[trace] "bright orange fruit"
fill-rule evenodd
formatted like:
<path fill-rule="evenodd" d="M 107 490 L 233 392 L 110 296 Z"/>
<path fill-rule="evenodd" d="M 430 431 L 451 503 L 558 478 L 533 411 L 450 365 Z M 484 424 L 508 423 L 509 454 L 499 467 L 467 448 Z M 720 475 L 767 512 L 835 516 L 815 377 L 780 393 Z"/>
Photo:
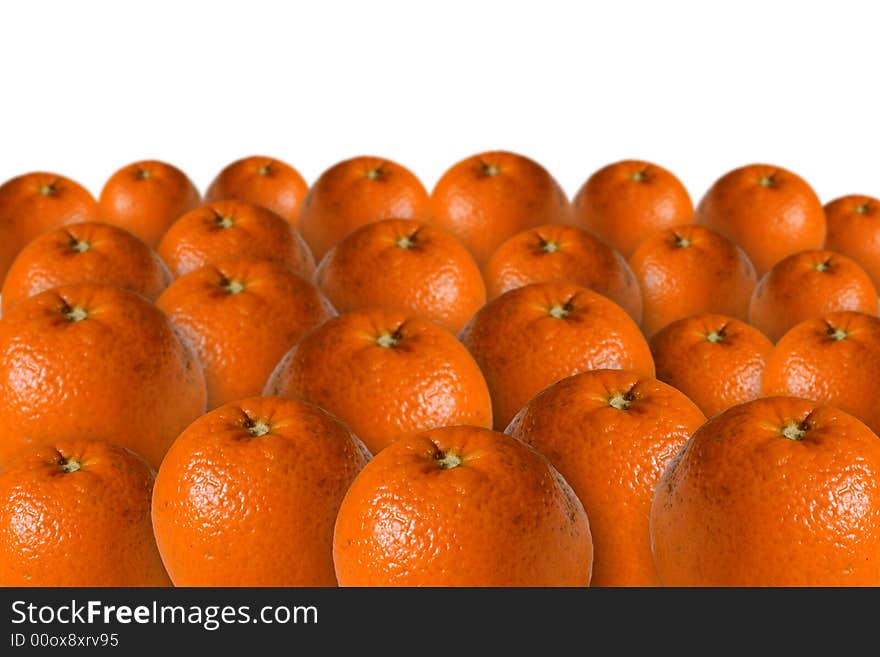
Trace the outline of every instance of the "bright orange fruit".
<path fill-rule="evenodd" d="M 729 316 L 706 313 L 691 316 L 672 322 L 652 336 L 650 344 L 658 379 L 682 391 L 709 417 L 734 405 L 755 399 L 760 396 L 762 374 L 773 343 L 755 327 Z"/>
<path fill-rule="evenodd" d="M 862 313 L 847 311 L 828 314 L 801 322 L 790 329 L 777 343 L 769 355 L 762 377 L 761 391 L 764 396 L 781 395 L 799 397 L 833 405 L 854 415 L 876 432 L 880 432 L 880 410 L 873 392 L 880 377 L 880 318 Z"/>
<path fill-rule="evenodd" d="M 643 304 L 642 328 L 649 337 L 672 321 L 703 313 L 725 314 L 746 321 L 751 295 L 756 283 L 756 273 L 746 254 L 737 246 L 717 233 L 702 226 L 689 225 L 661 231 L 642 242 L 630 259 L 629 263 L 641 287 Z"/>
<path fill-rule="evenodd" d="M 665 470 L 657 486 L 652 506 L 650 525 L 655 566 L 664 586 L 877 586 L 880 582 L 880 440 L 869 428 L 842 410 L 802 399 L 775 396 L 740 404 L 714 417 L 698 429 Z"/>
<path fill-rule="evenodd" d="M 526 229 L 547 224 L 567 221 L 570 214 L 569 200 L 561 187 L 549 172 L 538 163 L 520 154 L 504 151 L 489 151 L 468 157 L 449 168 L 437 182 L 431 193 L 430 222 L 454 235 L 467 246 L 480 266 L 484 266 L 497 247 L 508 238 Z"/>
<path fill-rule="evenodd" d="M 308 192 L 301 207 L 297 226 L 318 263 L 328 250 L 354 229 L 374 221 L 393 218 L 423 220 L 428 217 L 428 194 L 420 180 L 404 166 L 383 158 L 363 156 L 342 161 L 324 171 Z"/>
<path fill-rule="evenodd" d="M 448 233 L 422 223 L 411 220 L 388 219 L 371 223 L 354 230 L 330 250 L 323 259 L 315 276 L 316 284 L 340 312 L 376 307 L 396 309 L 434 320 L 452 332 L 458 331 L 485 302 L 486 294 L 482 274 L 467 249 Z"/>
<path fill-rule="evenodd" d="M 490 427 L 492 423 L 492 407 L 486 382 L 476 362 L 455 336 L 430 320 L 394 310 L 374 309 L 346 313 L 330 320 L 306 334 L 278 365 L 267 383 L 264 393 L 314 403 L 344 420 L 374 454 L 394 442 L 432 428 L 462 424 Z"/>
<path fill-rule="evenodd" d="M 516 439 L 483 428 L 459 426 L 436 429 L 402 440 L 386 448 L 364 467 L 345 495 L 335 525 L 333 547 L 336 574 L 341 586 L 586 586 L 591 579 L 592 547 L 587 514 L 569 485 L 541 454 Z"/>
<path fill-rule="evenodd" d="M 591 289 L 607 297 L 624 308 L 637 323 L 641 321 L 642 303 L 638 282 L 626 261 L 618 252 L 586 231 L 569 226 L 551 224 L 524 231 L 513 236 L 500 245 L 492 255 L 484 270 L 489 296 L 494 298 L 512 289 L 533 283 L 546 282 L 567 282 Z"/>
<path fill-rule="evenodd" d="M 877 292 L 869 276 L 854 260 L 834 252 L 825 250 L 808 250 L 789 256 L 775 264 L 759 281 L 752 294 L 749 309 L 749 322 L 763 332 L 774 342 L 779 340 L 786 331 L 801 321 L 837 311 L 856 311 L 876 315 L 878 308 Z"/>
<path fill-rule="evenodd" d="M 165 452 L 181 430 L 205 411 L 206 395 L 204 375 L 194 349 L 180 336 L 164 313 L 140 295 L 121 288 L 91 284 L 73 284 L 51 289 L 19 302 L 0 321 L 0 470 L 20 451 L 44 443 L 72 439 L 99 439 L 129 447 L 157 468 Z"/>
<path fill-rule="evenodd" d="M 166 266 L 153 250 L 141 240 L 127 231 L 108 224 L 93 222 L 85 222 L 50 231 L 31 241 L 19 254 L 9 271 L 2 287 L 2 305 L 4 314 L 21 300 L 43 291 L 62 285 L 78 283 L 94 283 L 112 285 L 136 292 L 151 300 L 155 300 L 172 279 Z"/>
<path fill-rule="evenodd" d="M 654 376 L 654 365 L 647 342 L 637 326 L 621 307 L 596 292 L 569 283 L 536 283 L 509 291 L 484 306 L 462 330 L 458 336 L 474 357 L 485 375 L 492 399 L 495 428 L 502 431 L 523 405 L 543 388 L 567 376 L 594 369 L 632 369 L 645 376 Z"/>
<path fill-rule="evenodd" d="M 277 263 L 239 258 L 233 258 L 200 268 L 183 276 L 170 285 L 156 303 L 194 347 L 204 368 L 208 394 L 207 405 L 208 410 L 238 399 L 259 395 L 278 362 L 303 335 L 336 314 L 332 307 L 313 285 Z"/>
<path fill-rule="evenodd" d="M 810 185 L 798 175 L 781 167 L 767 164 L 752 164 L 729 171 L 713 183 L 698 204 L 695 213 L 695 223 L 712 228 L 742 248 L 754 265 L 759 277 L 786 256 L 804 250 L 822 248 L 826 233 L 825 215 L 820 200 Z"/>
<path fill-rule="evenodd" d="M 201 194 L 195 185 L 183 171 L 171 164 L 154 160 L 146 160 L 128 164 L 117 171 L 106 181 L 99 197 L 102 220 L 130 231 L 152 247 L 156 246 L 169 226 L 182 215 L 199 206 L 201 202 Z"/>
<path fill-rule="evenodd" d="M 649 513 L 655 485 L 668 461 L 705 420 L 704 414 L 684 395 L 669 385 L 628 370 L 594 370 L 563 379 L 534 396 L 514 418 L 505 432 L 532 446 L 544 454 L 566 479 L 580 499 L 590 520 L 594 552 L 592 586 L 655 586 L 659 585 L 650 548 Z"/>
<path fill-rule="evenodd" d="M 314 260 L 307 245 L 289 223 L 268 209 L 239 200 L 226 200 L 209 203 L 185 214 L 172 224 L 157 247 L 157 252 L 166 263 L 174 276 L 178 277 L 207 265 L 231 258 L 244 257 L 280 263 L 304 278 L 311 278 L 315 269 Z"/>
<path fill-rule="evenodd" d="M 308 184 L 298 171 L 290 165 L 277 159 L 264 156 L 250 156 L 232 162 L 221 170 L 210 184 L 205 193 L 205 203 L 231 199 L 240 200 L 264 207 L 276 213 L 292 225 L 296 226 L 301 204 L 308 190 Z"/>
<path fill-rule="evenodd" d="M 155 474 L 147 463 L 131 451 L 110 443 L 92 440 L 60 440 L 26 449 L 0 473 L 0 587 L 163 587 L 171 584 L 162 564 L 153 535 L 150 517 L 150 503 Z"/>
<path fill-rule="evenodd" d="M 572 202 L 572 220 L 574 224 L 590 231 L 629 258 L 640 243 L 658 231 L 692 223 L 693 217 L 693 204 L 687 189 L 673 173 L 656 164 L 639 160 L 625 160 L 605 166 L 591 175 L 578 191 Z"/>
<path fill-rule="evenodd" d="M 825 248 L 853 259 L 870 275 L 875 288 L 880 289 L 880 199 L 865 195 L 848 195 L 833 200 L 824 206 L 827 228 Z"/>
<path fill-rule="evenodd" d="M 222 406 L 193 422 L 173 444 L 159 470 L 152 502 L 153 525 L 162 557 L 175 586 L 336 586 L 332 555 L 332 535 L 338 509 L 353 479 L 369 459 L 369 452 L 342 422 L 314 405 L 270 397 L 250 398 Z"/>

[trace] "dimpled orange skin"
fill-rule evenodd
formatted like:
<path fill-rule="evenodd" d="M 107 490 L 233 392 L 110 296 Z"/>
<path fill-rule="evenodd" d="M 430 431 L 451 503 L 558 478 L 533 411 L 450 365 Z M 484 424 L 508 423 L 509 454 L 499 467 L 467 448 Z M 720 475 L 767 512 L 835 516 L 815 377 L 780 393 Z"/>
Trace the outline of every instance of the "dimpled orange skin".
<path fill-rule="evenodd" d="M 308 183 L 294 167 L 277 159 L 264 156 L 249 156 L 231 163 L 221 170 L 210 184 L 205 194 L 205 203 L 229 199 L 236 199 L 264 207 L 276 213 L 292 225 L 296 226 L 301 204 L 308 190 Z"/>
<path fill-rule="evenodd" d="M 762 396 L 790 395 L 833 405 L 857 417 L 876 432 L 880 432 L 880 410 L 873 392 L 880 377 L 880 318 L 857 312 L 837 312 L 801 322 L 788 331 L 778 342 L 770 353 L 762 378 Z"/>
<path fill-rule="evenodd" d="M 572 202 L 572 220 L 575 225 L 590 231 L 627 257 L 631 255 L 642 241 L 657 231 L 691 223 L 693 219 L 693 203 L 687 189 L 674 174 L 660 166 L 642 160 L 624 160 L 606 166 L 592 174 L 577 192 Z"/>
<path fill-rule="evenodd" d="M 827 228 L 825 248 L 839 253 L 855 260 L 871 277 L 875 287 L 880 288 L 880 199 L 865 195 L 848 195 L 833 200 L 824 206 Z"/>
<path fill-rule="evenodd" d="M 3 223 L 0 219 L 0 286 L 5 281 L 5 277 L 9 268 L 19 252 L 21 247 L 20 240 L 13 230 L 11 225 Z"/>
<path fill-rule="evenodd" d="M 164 460 L 157 477 L 152 506 L 153 525 L 162 557 L 175 586 L 265 586 L 274 587 L 337 586 L 332 559 L 332 535 L 337 512 L 348 487 L 369 459 L 369 452 L 342 422 L 314 405 L 270 397 L 258 397 L 227 404 L 199 418 L 180 435 Z"/>
<path fill-rule="evenodd" d="M 0 185 L 0 282 L 4 278 L 7 270 L 18 251 L 40 234 L 66 225 L 87 221 L 99 221 L 100 215 L 98 203 L 88 190 L 73 180 L 51 172 L 33 172 L 15 177 Z"/>
<path fill-rule="evenodd" d="M 630 259 L 629 263 L 639 283 L 642 293 L 643 309 L 642 328 L 648 338 L 672 321 L 702 313 L 714 313 L 730 315 L 743 321 L 747 320 L 750 298 L 756 283 L 756 272 L 743 250 L 711 229 L 700 226 L 688 225 L 664 230 L 642 242 Z"/>
<path fill-rule="evenodd" d="M 780 339 L 787 330 L 801 321 L 840 311 L 856 311 L 876 315 L 878 310 L 877 292 L 868 274 L 853 260 L 837 253 L 825 250 L 810 250 L 789 256 L 776 264 L 760 279 L 752 294 L 749 309 L 749 322 L 762 331 L 774 342 Z"/>
<path fill-rule="evenodd" d="M 194 347 L 204 368 L 208 394 L 207 407 L 211 409 L 228 402 L 260 394 L 275 366 L 300 337 L 336 314 L 332 307 L 313 285 L 276 263 L 244 259 L 229 259 L 199 269 L 177 279 L 155 302 Z"/>
<path fill-rule="evenodd" d="M 659 586 L 650 547 L 649 514 L 655 486 L 665 466 L 679 448 L 705 420 L 703 413 L 683 394 L 669 385 L 627 370 L 595 370 L 563 379 L 540 392 L 515 416 L 505 432 L 541 451 L 565 478 L 582 502 L 590 521 L 594 552 L 591 586 Z"/>
<path fill-rule="evenodd" d="M 587 514 L 569 485 L 541 454 L 518 440 L 483 428 L 460 426 L 432 430 L 391 445 L 366 465 L 347 492 L 336 520 L 332 552 L 340 586 L 461 586 L 484 587 L 517 586 L 587 586 L 590 581 L 593 551 Z"/>
<path fill-rule="evenodd" d="M 734 405 L 755 399 L 760 396 L 762 374 L 773 343 L 756 328 L 729 316 L 707 313 L 692 316 L 672 322 L 652 336 L 650 343 L 658 379 L 686 394 L 708 418 Z"/>
<path fill-rule="evenodd" d="M 453 332 L 457 332 L 485 302 L 486 294 L 482 274 L 467 249 L 448 233 L 416 221 L 390 219 L 369 224 L 353 231 L 330 250 L 322 260 L 314 280 L 340 313 L 377 306 L 398 309 L 433 320 Z"/>
<path fill-rule="evenodd" d="M 292 226 L 272 211 L 243 201 L 226 200 L 208 203 L 184 215 L 172 224 L 157 247 L 157 252 L 166 263 L 174 276 L 179 277 L 206 265 L 234 257 L 245 257 L 276 262 L 284 265 L 296 274 L 310 279 L 315 272 L 315 262 L 308 247 Z"/>
<path fill-rule="evenodd" d="M 77 284 L 58 287 L 21 301 L 0 320 L 0 469 L 18 452 L 33 445 L 68 438 L 90 438 L 106 440 L 130 448 L 157 468 L 169 445 L 185 426 L 205 411 L 206 393 L 203 373 L 193 348 L 179 336 L 168 318 L 158 308 L 138 294 L 119 288 L 90 284 Z"/>
<path fill-rule="evenodd" d="M 825 214 L 818 196 L 806 181 L 794 173 L 780 167 L 764 164 L 752 164 L 730 171 L 717 180 L 703 196 L 695 211 L 695 223 L 708 226 L 734 242 L 745 251 L 760 277 L 784 257 L 803 250 L 822 248 L 826 232 Z"/>
<path fill-rule="evenodd" d="M 469 249 L 480 266 L 484 266 L 495 250 L 508 238 L 526 229 L 552 223 L 560 223 L 568 220 L 570 212 L 569 201 L 560 185 L 544 167 L 523 155 L 504 151 L 490 151 L 471 156 L 455 164 L 442 175 L 431 193 L 431 223 L 453 234 Z"/>
<path fill-rule="evenodd" d="M 865 425 L 839 409 L 796 398 L 774 397 L 748 402 L 725 411 L 706 422 L 670 463 L 657 486 L 651 512 L 651 533 L 656 569 L 664 586 L 877 586 L 880 582 L 880 440 Z"/>
<path fill-rule="evenodd" d="M 305 335 L 278 365 L 266 385 L 264 393 L 315 403 L 345 421 L 374 454 L 395 441 L 435 427 L 462 424 L 492 427 L 492 407 L 485 379 L 471 356 L 452 334 L 429 320 L 394 310 L 372 309 L 346 313 L 330 320 Z"/>
<path fill-rule="evenodd" d="M 155 474 L 146 462 L 135 454 L 114 444 L 91 440 L 61 440 L 28 450 L 0 473 L 0 587 L 165 587 L 171 585 L 160 558 L 154 538 L 150 517 L 150 503 Z"/>
<path fill-rule="evenodd" d="M 129 164 L 116 171 L 105 183 L 99 197 L 102 220 L 130 231 L 142 239 L 152 247 L 156 246 L 169 226 L 178 218 L 201 204 L 201 193 L 183 171 L 168 163 L 152 160 L 146 160 Z"/>
<path fill-rule="evenodd" d="M 169 271 L 157 254 L 141 240 L 125 230 L 103 223 L 87 222 L 72 225 L 43 234 L 28 244 L 19 254 L 9 271 L 2 287 L 2 304 L 4 315 L 16 303 L 35 294 L 61 285 L 77 283 L 97 283 L 118 286 L 138 293 L 150 300 L 155 300 L 172 279 Z"/>
<path fill-rule="evenodd" d="M 524 231 L 510 238 L 500 245 L 489 260 L 484 270 L 489 297 L 494 298 L 512 289 L 536 282 L 568 282 L 597 291 L 621 306 L 637 323 L 641 321 L 642 303 L 638 283 L 626 260 L 616 251 L 586 231 L 574 227 L 551 224 Z"/>
<path fill-rule="evenodd" d="M 484 306 L 458 335 L 483 371 L 492 397 L 495 428 L 502 431 L 527 401 L 545 387 L 565 377 L 593 369 L 633 369 L 645 376 L 654 376 L 654 365 L 648 345 L 638 327 L 622 308 L 596 292 L 569 283 L 536 283 L 509 291 Z"/>
<path fill-rule="evenodd" d="M 329 249 L 354 229 L 371 222 L 390 218 L 424 220 L 428 217 L 428 193 L 419 179 L 410 171 L 401 165 L 386 159 L 369 156 L 360 156 L 340 162 L 323 172 L 309 190 L 302 204 L 297 225 L 318 263 Z"/>

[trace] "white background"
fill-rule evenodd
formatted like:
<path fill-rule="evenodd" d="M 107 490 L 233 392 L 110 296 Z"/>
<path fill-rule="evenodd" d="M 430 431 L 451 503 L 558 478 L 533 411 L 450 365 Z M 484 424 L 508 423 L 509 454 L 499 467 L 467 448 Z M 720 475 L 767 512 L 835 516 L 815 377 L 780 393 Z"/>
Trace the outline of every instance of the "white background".
<path fill-rule="evenodd" d="M 260 153 L 288 160 L 311 182 L 333 162 L 359 153 L 386 156 L 411 168 L 430 188 L 445 168 L 464 156 L 486 149 L 505 148 L 528 154 L 547 166 L 571 195 L 594 169 L 625 156 L 652 160 L 677 172 L 696 199 L 716 177 L 728 169 L 754 161 L 766 161 L 796 170 L 810 181 L 824 200 L 846 193 L 880 194 L 880 57 L 877 13 L 868 1 L 823 3 L 741 1 L 733 3 L 654 1 L 603 2 L 599 5 L 545 0 L 493 2 L 263 2 L 73 2 L 4 2 L 0 6 L 0 180 L 38 168 L 74 177 L 96 193 L 112 171 L 130 160 L 163 158 L 183 168 L 203 190 L 222 165 L 241 156 Z"/>

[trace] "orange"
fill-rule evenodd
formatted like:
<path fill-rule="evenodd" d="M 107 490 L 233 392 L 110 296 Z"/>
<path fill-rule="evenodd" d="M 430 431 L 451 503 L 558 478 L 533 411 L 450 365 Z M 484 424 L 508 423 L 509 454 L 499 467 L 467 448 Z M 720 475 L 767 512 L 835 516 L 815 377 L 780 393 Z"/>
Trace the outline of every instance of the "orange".
<path fill-rule="evenodd" d="M 211 409 L 228 402 L 260 394 L 274 367 L 303 334 L 335 315 L 333 308 L 310 283 L 276 263 L 245 259 L 227 259 L 191 272 L 176 280 L 158 299 L 157 304 L 195 348 L 203 365 L 207 387 L 207 407 Z"/>
<path fill-rule="evenodd" d="M 669 385 L 628 370 L 595 370 L 563 379 L 534 396 L 515 417 L 505 432 L 540 450 L 557 469 L 579 497 L 590 520 L 594 553 L 591 586 L 657 586 L 659 582 L 654 567 L 650 544 L 649 513 L 655 485 L 668 461 L 705 420 L 704 414 L 684 395 Z"/>
<path fill-rule="evenodd" d="M 870 275 L 875 288 L 880 288 L 880 200 L 870 196 L 860 195 L 848 195 L 833 200 L 824 206 L 827 228 L 825 248 L 853 259 Z"/>
<path fill-rule="evenodd" d="M 482 274 L 467 249 L 448 233 L 416 221 L 389 219 L 368 224 L 355 230 L 338 243 L 325 255 L 315 276 L 316 283 L 340 312 L 373 307 L 384 307 L 397 309 L 433 320 L 453 332 L 457 332 L 485 302 L 486 294 Z"/>
<path fill-rule="evenodd" d="M 773 344 L 762 332 L 746 323 L 729 316 L 709 313 L 703 313 L 672 322 L 652 336 L 650 343 L 658 379 L 678 389 L 686 395 L 709 417 L 730 407 L 759 397 L 762 373 Z"/>
<path fill-rule="evenodd" d="M 77 587 L 142 587 L 171 586 L 157 550 L 150 520 L 150 503 L 155 474 L 145 461 L 128 450 L 101 440 L 61 440 L 26 450 L 0 474 L 0 586 Z"/>
<path fill-rule="evenodd" d="M 707 421 L 668 465 L 657 487 L 651 510 L 652 549 L 659 578 L 667 586 L 877 586 L 880 582 L 880 440 L 865 425 L 841 410 L 801 399 L 774 396 L 737 405 Z"/>
<path fill-rule="evenodd" d="M 535 283 L 508 292 L 485 305 L 461 331 L 459 337 L 472 354 L 484 373 L 492 398 L 495 429 L 503 430 L 527 401 L 545 387 L 567 376 L 594 369 L 632 369 L 645 376 L 654 376 L 654 366 L 648 345 L 635 323 L 621 307 L 596 292 L 569 283 Z"/>
<path fill-rule="evenodd" d="M 16 257 L 21 247 L 20 241 L 13 228 L 10 224 L 0 223 L 0 285 L 2 285 L 8 269 Z"/>
<path fill-rule="evenodd" d="M 226 200 L 209 203 L 185 214 L 172 224 L 158 245 L 157 251 L 176 277 L 221 260 L 236 257 L 246 257 L 280 263 L 304 278 L 311 278 L 316 267 L 310 251 L 300 235 L 282 218 L 270 210 L 243 201 Z"/>
<path fill-rule="evenodd" d="M 95 438 L 129 447 L 157 468 L 169 445 L 185 426 L 205 411 L 206 392 L 203 374 L 194 350 L 180 337 L 167 317 L 154 305 L 136 293 L 116 287 L 91 284 L 64 285 L 38 294 L 16 304 L 0 321 L 0 469 L 18 452 L 39 444 L 68 439 Z"/>
<path fill-rule="evenodd" d="M 752 164 L 732 170 L 716 180 L 700 201 L 695 212 L 695 222 L 717 231 L 741 247 L 751 260 L 760 276 L 785 257 L 802 250 L 822 248 L 825 239 L 826 225 L 824 212 L 819 198 L 807 182 L 796 174 L 781 167 L 765 164 Z"/>
<path fill-rule="evenodd" d="M 155 300 L 170 281 L 170 274 L 160 258 L 142 241 L 127 231 L 104 223 L 86 222 L 47 232 L 29 243 L 19 254 L 9 271 L 2 287 L 2 306 L 4 315 L 16 303 L 35 294 L 61 285 L 77 283 L 98 283 L 122 287 L 138 293 L 150 300 Z"/>
<path fill-rule="evenodd" d="M 264 156 L 250 156 L 232 162 L 221 170 L 210 184 L 205 194 L 205 201 L 209 203 L 229 199 L 236 199 L 264 207 L 276 213 L 295 227 L 300 208 L 308 189 L 308 184 L 296 169 L 290 165 L 277 159 Z"/>
<path fill-rule="evenodd" d="M 641 321 L 642 303 L 638 283 L 625 259 L 616 251 L 586 231 L 574 227 L 550 224 L 518 233 L 501 244 L 492 255 L 484 270 L 489 297 L 494 298 L 512 289 L 537 282 L 568 282 L 594 290 L 616 302 L 637 322 Z"/>
<path fill-rule="evenodd" d="M 876 315 L 878 310 L 877 292 L 869 276 L 854 260 L 828 250 L 810 250 L 791 255 L 776 263 L 759 281 L 752 294 L 749 309 L 749 322 L 762 331 L 775 343 L 789 329 L 801 321 L 833 312 L 850 310 Z"/>
<path fill-rule="evenodd" d="M 335 244 L 357 227 L 376 221 L 391 218 L 424 220 L 428 214 L 428 194 L 420 180 L 410 171 L 401 165 L 386 159 L 368 156 L 360 156 L 340 162 L 323 172 L 307 193 L 302 205 L 297 226 L 317 261 Z"/>
<path fill-rule="evenodd" d="M 459 426 L 428 431 L 391 445 L 367 464 L 353 482 L 342 503 L 334 530 L 333 553 L 337 577 L 341 586 L 587 586 L 591 577 L 592 549 L 588 516 L 569 485 L 543 456 L 517 439 L 482 428 Z"/>
<path fill-rule="evenodd" d="M 180 216 L 200 205 L 201 195 L 196 187 L 183 171 L 168 163 L 152 160 L 146 160 L 129 164 L 116 171 L 105 183 L 99 197 L 102 220 L 126 229 L 138 236 L 151 246 L 156 246 L 169 226 Z"/>
<path fill-rule="evenodd" d="M 450 232 L 461 240 L 471 251 L 480 266 L 484 266 L 494 251 L 508 238 L 526 229 L 568 220 L 570 211 L 569 201 L 560 185 L 544 167 L 523 155 L 504 151 L 489 151 L 470 156 L 450 167 L 437 182 L 431 194 L 431 223 Z"/>
<path fill-rule="evenodd" d="M 750 297 L 756 283 L 756 273 L 745 253 L 734 244 L 717 233 L 703 226 L 688 225 L 660 231 L 643 242 L 631 257 L 629 263 L 639 282 L 643 301 L 642 329 L 649 337 L 672 321 L 703 313 L 726 314 L 742 320 L 747 320 Z"/>
<path fill-rule="evenodd" d="M 674 174 L 660 166 L 642 160 L 624 160 L 607 165 L 591 175 L 577 192 L 572 202 L 572 220 L 575 224 L 592 232 L 627 257 L 631 256 L 640 243 L 658 231 L 691 223 L 693 219 L 693 204 L 687 189 Z"/>
<path fill-rule="evenodd" d="M 764 396 L 781 395 L 800 397 L 836 406 L 862 420 L 876 432 L 880 432 L 880 410 L 874 392 L 876 384 L 880 377 L 880 318 L 857 312 L 846 311 L 828 314 L 801 322 L 789 330 L 778 342 L 769 354 L 762 378 L 761 390 Z"/>
<path fill-rule="evenodd" d="M 15 177 L 0 185 L 0 284 L 4 279 L 6 272 L 20 249 L 42 233 L 70 224 L 99 219 L 99 205 L 90 192 L 77 182 L 58 174 L 45 172 L 34 172 Z"/>
<path fill-rule="evenodd" d="M 192 423 L 173 444 L 159 470 L 153 495 L 152 517 L 160 552 L 173 582 L 178 586 L 337 586 L 332 557 L 333 528 L 340 504 L 353 479 L 369 460 L 369 452 L 342 422 L 314 405 L 271 397 L 247 399 L 220 407 Z"/>
<path fill-rule="evenodd" d="M 346 313 L 330 320 L 305 335 L 278 365 L 266 385 L 265 393 L 314 403 L 344 420 L 374 454 L 393 442 L 426 430 L 447 425 L 466 424 L 489 427 L 492 423 L 492 407 L 485 380 L 473 358 L 452 334 L 431 321 L 395 310 L 374 309 Z"/>

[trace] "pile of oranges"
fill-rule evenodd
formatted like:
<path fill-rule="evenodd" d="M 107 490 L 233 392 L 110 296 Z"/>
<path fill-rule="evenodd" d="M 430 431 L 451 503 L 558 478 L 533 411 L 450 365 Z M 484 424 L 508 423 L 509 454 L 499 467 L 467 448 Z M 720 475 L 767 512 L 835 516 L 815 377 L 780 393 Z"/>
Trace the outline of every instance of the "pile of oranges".
<path fill-rule="evenodd" d="M 653 163 L 623 160 L 593 172 L 571 200 L 546 168 L 519 153 L 484 152 L 452 165 L 429 192 L 410 170 L 385 158 L 357 157 L 331 166 L 310 186 L 292 166 L 268 157 L 247 157 L 226 166 L 202 193 L 182 170 L 161 161 L 139 161 L 113 173 L 97 198 L 73 180 L 50 173 L 27 173 L 0 185 L 0 586 L 788 586 L 880 585 L 880 409 L 872 394 L 880 378 L 880 200 L 852 195 L 823 204 L 806 180 L 780 166 L 748 165 L 721 175 L 696 204 L 675 174 Z"/>

